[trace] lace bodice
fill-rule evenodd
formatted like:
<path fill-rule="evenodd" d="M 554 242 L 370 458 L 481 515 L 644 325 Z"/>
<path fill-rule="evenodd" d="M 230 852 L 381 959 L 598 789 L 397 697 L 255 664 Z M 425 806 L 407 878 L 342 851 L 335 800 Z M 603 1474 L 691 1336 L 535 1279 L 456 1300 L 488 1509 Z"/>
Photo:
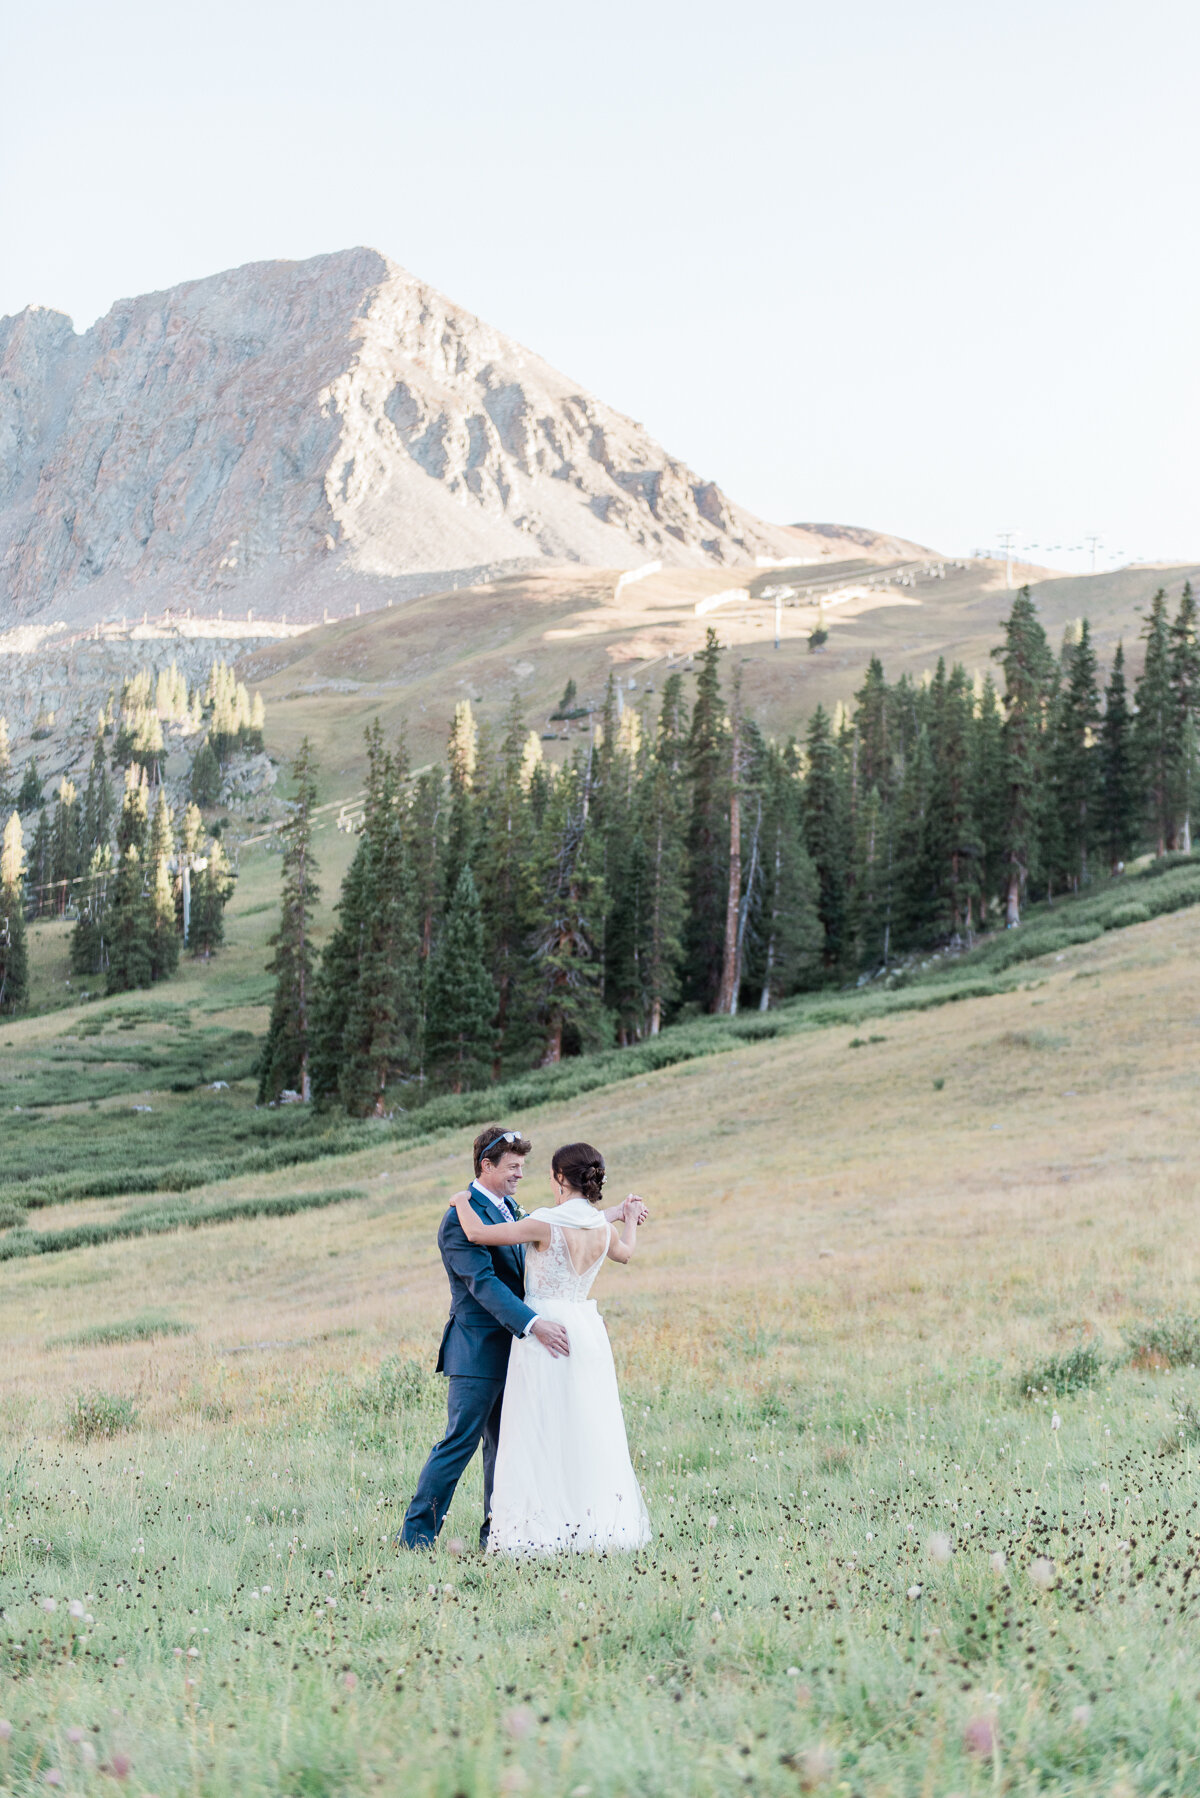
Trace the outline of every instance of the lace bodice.
<path fill-rule="evenodd" d="M 525 1276 L 525 1297 L 534 1307 L 539 1300 L 552 1299 L 562 1301 L 581 1302 L 587 1299 L 598 1269 L 607 1252 L 610 1228 L 585 1230 L 550 1224 L 550 1243 L 544 1249 L 531 1245 L 526 1253 Z"/>

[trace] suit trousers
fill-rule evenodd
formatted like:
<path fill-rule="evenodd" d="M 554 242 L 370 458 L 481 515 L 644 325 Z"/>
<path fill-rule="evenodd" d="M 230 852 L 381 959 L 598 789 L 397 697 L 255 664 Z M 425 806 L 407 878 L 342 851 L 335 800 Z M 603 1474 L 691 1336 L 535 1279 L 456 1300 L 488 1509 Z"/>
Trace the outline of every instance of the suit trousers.
<path fill-rule="evenodd" d="M 448 1380 L 448 1422 L 445 1436 L 432 1450 L 421 1473 L 415 1495 L 407 1510 L 398 1543 L 407 1548 L 431 1547 L 440 1531 L 461 1475 L 483 1441 L 484 1515 L 479 1538 L 481 1547 L 486 1546 L 489 1530 L 494 1472 L 504 1392 L 504 1378 L 490 1379 L 451 1375 Z"/>

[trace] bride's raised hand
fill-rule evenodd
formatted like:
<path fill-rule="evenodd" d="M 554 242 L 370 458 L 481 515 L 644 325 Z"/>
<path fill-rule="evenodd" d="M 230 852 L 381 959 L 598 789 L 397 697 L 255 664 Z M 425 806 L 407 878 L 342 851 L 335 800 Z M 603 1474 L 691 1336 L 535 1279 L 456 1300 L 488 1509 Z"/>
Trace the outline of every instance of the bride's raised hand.
<path fill-rule="evenodd" d="M 639 1225 L 645 1221 L 649 1215 L 648 1208 L 639 1195 L 631 1193 L 627 1197 L 622 1208 L 622 1217 L 626 1220 L 632 1217 L 633 1221 Z"/>

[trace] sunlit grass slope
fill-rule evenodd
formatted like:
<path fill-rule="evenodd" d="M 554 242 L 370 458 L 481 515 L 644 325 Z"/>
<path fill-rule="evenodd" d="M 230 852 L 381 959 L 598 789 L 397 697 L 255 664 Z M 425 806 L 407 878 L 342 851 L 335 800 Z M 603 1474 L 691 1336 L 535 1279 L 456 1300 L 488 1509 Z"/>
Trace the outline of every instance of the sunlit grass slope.
<path fill-rule="evenodd" d="M 1193 908 L 1057 950 L 995 995 L 747 1044 L 520 1115 L 536 1144 L 525 1201 L 545 1201 L 548 1151 L 567 1135 L 603 1145 L 614 1191 L 642 1190 L 654 1211 L 630 1270 L 609 1269 L 598 1289 L 623 1377 L 629 1433 L 655 1523 L 655 1545 L 637 1560 L 514 1568 L 454 1552 L 477 1528 L 478 1472 L 465 1482 L 436 1556 L 398 1560 L 388 1544 L 440 1416 L 442 1385 L 429 1372 L 446 1301 L 435 1223 L 465 1167 L 466 1131 L 399 1148 L 381 1138 L 324 1163 L 221 1181 L 196 1202 L 352 1187 L 364 1197 L 283 1219 L 252 1219 L 0 1265 L 0 1390 L 3 1396 L 3 1599 L 0 1777 L 15 1792 L 93 1789 L 104 1765 L 141 1793 L 720 1793 L 1188 1793 L 1200 1789 L 1193 1577 L 1200 1516 L 1196 1242 L 1200 912 Z M 1154 1318 L 1167 1351 L 1130 1358 L 1126 1346 Z M 109 1213 L 97 1200 L 60 1207 L 62 1222 Z"/>

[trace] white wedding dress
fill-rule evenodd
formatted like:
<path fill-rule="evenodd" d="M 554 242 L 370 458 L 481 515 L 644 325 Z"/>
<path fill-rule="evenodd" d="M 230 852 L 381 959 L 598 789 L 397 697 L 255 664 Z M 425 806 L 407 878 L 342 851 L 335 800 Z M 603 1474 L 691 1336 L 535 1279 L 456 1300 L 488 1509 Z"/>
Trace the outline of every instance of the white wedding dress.
<path fill-rule="evenodd" d="M 550 1242 L 544 1249 L 530 1245 L 526 1257 L 526 1301 L 539 1315 L 565 1325 L 570 1341 L 570 1356 L 554 1357 L 533 1336 L 515 1340 L 511 1346 L 495 1470 L 489 1552 L 542 1555 L 638 1549 L 651 1540 L 649 1516 L 631 1462 L 610 1344 L 605 1325 L 588 1293 L 608 1249 L 610 1225 L 582 1197 L 531 1213 L 550 1225 Z"/>

